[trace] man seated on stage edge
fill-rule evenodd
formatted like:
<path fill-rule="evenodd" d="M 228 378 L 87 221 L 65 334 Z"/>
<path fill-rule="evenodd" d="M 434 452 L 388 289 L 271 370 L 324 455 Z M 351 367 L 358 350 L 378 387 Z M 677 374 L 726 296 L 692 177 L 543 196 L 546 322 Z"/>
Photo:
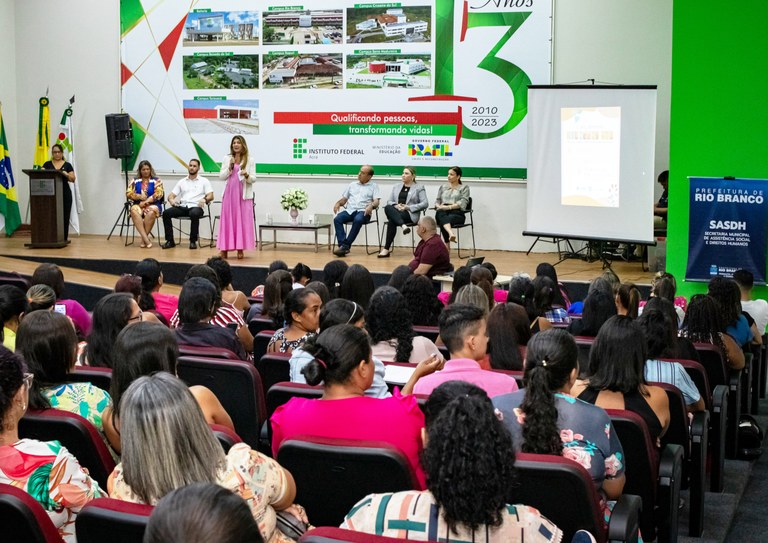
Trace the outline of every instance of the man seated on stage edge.
<path fill-rule="evenodd" d="M 162 215 L 166 241 L 161 248 L 166 249 L 175 247 L 172 219 L 182 217 L 190 217 L 190 238 L 189 249 L 196 249 L 199 235 L 199 220 L 204 214 L 203 207 L 212 201 L 214 197 L 212 185 L 208 179 L 198 175 L 200 167 L 200 161 L 193 157 L 188 164 L 188 176 L 180 180 L 168 195 L 168 206 Z"/>
<path fill-rule="evenodd" d="M 451 271 L 453 267 L 450 262 L 450 256 L 448 248 L 437 233 L 437 224 L 434 218 L 430 216 L 424 216 L 419 219 L 416 228 L 416 232 L 421 239 L 414 251 L 414 258 L 408 265 L 415 275 L 425 275 L 431 278 L 435 275 L 439 275 Z"/>
<path fill-rule="evenodd" d="M 333 253 L 337 256 L 344 256 L 348 254 L 362 226 L 370 221 L 374 209 L 378 208 L 380 201 L 379 188 L 377 184 L 371 181 L 375 170 L 369 165 L 363 165 L 358 174 L 358 180 L 350 184 L 343 193 L 341 198 L 335 203 L 333 210 L 335 215 L 334 224 L 338 247 Z M 344 224 L 352 222 L 349 232 L 345 234 Z M 342 207 L 346 208 L 340 211 Z"/>

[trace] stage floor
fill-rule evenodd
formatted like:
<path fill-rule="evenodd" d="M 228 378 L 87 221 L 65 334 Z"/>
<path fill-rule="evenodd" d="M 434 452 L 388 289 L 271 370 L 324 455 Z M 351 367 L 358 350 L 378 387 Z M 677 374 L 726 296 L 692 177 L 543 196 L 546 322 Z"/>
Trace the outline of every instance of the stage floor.
<path fill-rule="evenodd" d="M 202 247 L 196 250 L 188 250 L 188 243 L 180 243 L 174 249 L 162 250 L 159 243 L 154 243 L 152 248 L 146 249 L 140 248 L 138 243 L 125 247 L 123 238 L 115 235 L 108 241 L 105 236 L 90 235 L 74 236 L 67 247 L 59 249 L 31 249 L 24 246 L 31 239 L 22 233 L 9 238 L 0 238 L 0 271 L 13 271 L 27 275 L 31 274 L 42 258 L 55 262 L 59 259 L 69 259 L 101 261 L 108 260 L 136 262 L 151 256 L 162 262 L 186 264 L 204 263 L 208 258 L 219 253 L 215 248 Z M 246 251 L 244 260 L 237 260 L 233 251 L 229 260 L 233 267 L 266 268 L 273 260 L 281 259 L 291 267 L 299 261 L 316 270 L 321 270 L 328 261 L 337 258 L 322 245 L 318 253 L 314 253 L 314 245 L 281 243 L 276 247 L 269 247 L 261 251 L 256 250 Z M 532 253 L 528 256 L 523 252 L 478 250 L 477 254 L 495 265 L 499 274 L 511 275 L 517 272 L 525 272 L 533 276 L 537 265 L 541 262 L 556 263 L 558 258 L 556 253 Z M 366 255 L 364 245 L 355 245 L 345 259 L 349 264 L 358 263 L 367 267 L 371 272 L 390 273 L 396 266 L 408 263 L 412 257 L 410 247 L 397 247 L 389 258 L 380 259 L 375 255 Z M 556 266 L 559 280 L 569 282 L 587 282 L 602 273 L 601 261 L 588 262 L 577 259 L 569 259 Z M 114 287 L 115 276 L 107 273 L 99 273 L 87 270 L 87 265 L 78 268 L 65 268 L 66 281 L 108 288 Z M 613 261 L 612 268 L 623 282 L 632 282 L 639 285 L 649 285 L 653 276 L 652 272 L 644 270 L 640 262 Z M 453 265 L 459 267 L 464 260 L 459 260 L 455 248 L 451 253 Z M 169 283 L 163 292 L 174 293 L 174 289 Z M 38 261 L 25 260 L 31 258 Z"/>

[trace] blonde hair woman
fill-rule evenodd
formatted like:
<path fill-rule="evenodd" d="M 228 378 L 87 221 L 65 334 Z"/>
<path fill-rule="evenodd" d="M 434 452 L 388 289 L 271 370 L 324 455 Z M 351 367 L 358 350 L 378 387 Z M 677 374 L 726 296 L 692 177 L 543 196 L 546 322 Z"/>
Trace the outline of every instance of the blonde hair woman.
<path fill-rule="evenodd" d="M 220 226 L 217 244 L 221 258 L 227 258 L 229 250 L 237 250 L 237 258 L 241 260 L 244 256 L 243 250 L 255 248 L 255 229 L 253 207 L 253 184 L 255 180 L 255 159 L 249 155 L 247 143 L 242 136 L 237 135 L 232 138 L 230 146 L 230 153 L 223 158 L 219 178 L 227 181 L 221 202 Z"/>

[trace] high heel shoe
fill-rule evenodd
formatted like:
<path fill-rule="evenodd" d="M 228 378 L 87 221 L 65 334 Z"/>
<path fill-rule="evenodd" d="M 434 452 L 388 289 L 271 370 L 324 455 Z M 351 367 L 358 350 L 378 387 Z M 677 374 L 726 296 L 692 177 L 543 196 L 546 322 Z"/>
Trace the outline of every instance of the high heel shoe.
<path fill-rule="evenodd" d="M 244 257 L 244 253 L 242 250 L 238 250 L 237 253 L 237 258 L 238 260 L 242 260 Z"/>
<path fill-rule="evenodd" d="M 221 258 L 226 260 L 228 257 L 228 251 L 220 251 L 219 255 Z"/>

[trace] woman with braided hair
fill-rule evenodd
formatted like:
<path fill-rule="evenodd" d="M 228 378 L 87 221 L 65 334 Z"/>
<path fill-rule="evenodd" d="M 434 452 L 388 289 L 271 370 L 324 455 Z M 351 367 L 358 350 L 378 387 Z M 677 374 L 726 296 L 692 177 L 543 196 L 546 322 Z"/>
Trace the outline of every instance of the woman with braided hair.
<path fill-rule="evenodd" d="M 514 450 L 512 437 L 495 414 L 493 406 L 485 392 L 477 386 L 461 381 L 449 381 L 437 387 L 426 401 L 423 463 L 427 476 L 427 490 L 368 495 L 354 506 L 341 527 L 362 532 L 411 540 L 525 543 L 561 542 L 563 532 L 536 510 L 524 505 L 507 505 L 507 499 L 515 485 Z"/>
<path fill-rule="evenodd" d="M 373 398 L 364 395 L 373 382 L 374 369 L 369 338 L 365 331 L 351 324 L 340 324 L 326 329 L 306 343 L 303 350 L 314 357 L 301 371 L 309 385 L 323 384 L 324 392 L 322 399 L 294 398 L 276 410 L 271 419 L 273 432 L 272 449 L 276 456 L 283 441 L 299 435 L 335 438 L 384 441 L 391 444 L 406 456 L 415 473 L 420 488 L 424 488 L 425 478 L 419 460 L 422 447 L 421 430 L 424 425 L 424 417 L 414 397 L 409 395 L 417 379 L 442 367 L 444 361 L 437 357 L 425 360 L 417 366 L 411 379 L 405 386 L 402 395 L 397 392 L 389 398 Z"/>
<path fill-rule="evenodd" d="M 531 338 L 527 347 L 524 375 L 526 386 L 525 390 L 495 397 L 493 402 L 503 415 L 503 422 L 512 433 L 516 447 L 527 453 L 561 455 L 580 463 L 590 474 L 597 487 L 609 501 L 621 495 L 624 484 L 623 450 L 609 418 L 603 409 L 577 399 L 569 394 L 578 374 L 577 357 L 578 352 L 574 339 L 564 329 L 543 330 Z"/>

